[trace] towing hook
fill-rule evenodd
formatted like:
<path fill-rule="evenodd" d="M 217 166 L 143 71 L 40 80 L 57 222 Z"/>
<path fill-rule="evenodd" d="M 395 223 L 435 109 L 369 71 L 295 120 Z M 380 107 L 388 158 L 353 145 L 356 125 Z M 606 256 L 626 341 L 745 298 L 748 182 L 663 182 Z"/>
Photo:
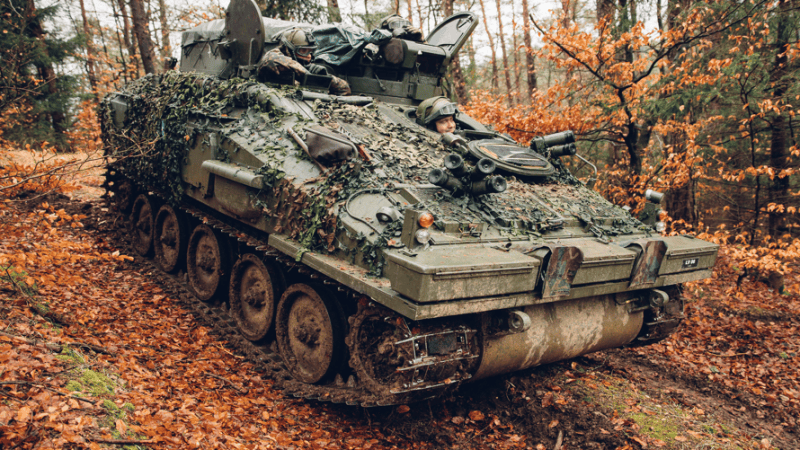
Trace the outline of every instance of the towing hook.
<path fill-rule="evenodd" d="M 669 301 L 669 296 L 664 291 L 657 289 L 651 289 L 650 294 L 649 301 L 651 308 L 660 308 L 666 305 Z"/>

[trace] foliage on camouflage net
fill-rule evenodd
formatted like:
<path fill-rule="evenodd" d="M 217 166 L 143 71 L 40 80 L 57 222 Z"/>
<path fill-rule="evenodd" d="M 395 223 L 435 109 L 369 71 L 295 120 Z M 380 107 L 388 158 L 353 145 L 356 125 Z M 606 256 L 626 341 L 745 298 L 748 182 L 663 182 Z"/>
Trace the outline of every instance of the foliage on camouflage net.
<path fill-rule="evenodd" d="M 509 189 L 504 193 L 474 197 L 469 195 L 455 196 L 445 190 L 435 189 L 435 198 L 425 198 L 424 204 L 410 205 L 410 209 L 427 209 L 433 213 L 439 225 L 445 221 L 465 224 L 488 223 L 515 236 L 526 235 L 537 237 L 552 226 L 548 220 L 556 217 L 537 201 L 543 201 L 565 218 L 587 216 L 613 218 L 614 225 L 599 224 L 595 229 L 607 235 L 628 234 L 647 228 L 620 208 L 614 207 L 592 190 L 586 188 L 562 166 L 557 164 L 557 173 L 543 183 L 535 184 L 509 178 Z M 439 142 L 438 135 L 402 121 L 393 122 L 387 107 L 371 105 L 364 107 L 319 102 L 314 106 L 321 121 L 339 123 L 346 133 L 361 140 L 374 156 L 372 162 L 366 170 L 370 175 L 368 186 L 377 187 L 393 183 L 407 183 L 424 184 L 427 180 L 427 173 L 433 168 L 443 166 L 443 158 L 449 151 Z"/>
<path fill-rule="evenodd" d="M 282 98 L 294 96 L 294 89 L 237 79 L 223 80 L 187 73 L 173 73 L 146 77 L 128 85 L 124 90 L 129 106 L 122 130 L 113 127 L 113 111 L 107 101 L 102 104 L 107 152 L 126 176 L 161 192 L 170 202 L 178 203 L 182 196 L 181 169 L 188 150 L 211 132 L 220 130 L 226 144 L 219 147 L 218 159 L 228 160 L 226 152 L 245 148 L 259 155 L 268 154 L 267 163 L 252 170 L 262 176 L 266 188 L 271 188 L 273 200 L 255 200 L 278 233 L 289 235 L 305 249 L 334 253 L 336 236 L 346 233 L 349 240 L 356 242 L 361 256 L 361 264 L 369 267 L 372 274 L 381 275 L 383 264 L 382 251 L 394 237 L 398 223 L 380 233 L 352 236 L 338 220 L 341 205 L 354 193 L 362 190 L 391 188 L 396 184 L 426 184 L 429 170 L 443 166 L 443 159 L 450 151 L 439 142 L 438 134 L 423 129 L 402 117 L 402 112 L 388 105 L 375 103 L 363 106 L 316 100 L 311 106 L 321 124 L 346 135 L 369 151 L 370 159 L 340 163 L 329 168 L 324 176 L 298 184 L 287 178 L 282 164 L 290 152 L 296 157 L 309 159 L 283 131 L 289 125 L 302 137 L 302 126 L 312 122 L 296 113 L 288 113 L 275 106 Z M 430 210 L 437 219 L 436 226 L 443 231 L 446 222 L 455 223 L 463 230 L 471 230 L 471 224 L 487 223 L 509 236 L 526 236 L 535 241 L 559 219 L 578 218 L 588 231 L 600 237 L 631 233 L 647 228 L 621 209 L 610 204 L 593 191 L 584 187 L 556 162 L 557 174 L 539 185 L 510 178 L 507 192 L 474 197 L 466 194 L 457 196 L 440 189 L 422 190 L 423 202 L 402 208 Z M 594 217 L 611 218 L 611 223 L 595 223 Z M 198 118 L 187 127 L 189 116 Z"/>

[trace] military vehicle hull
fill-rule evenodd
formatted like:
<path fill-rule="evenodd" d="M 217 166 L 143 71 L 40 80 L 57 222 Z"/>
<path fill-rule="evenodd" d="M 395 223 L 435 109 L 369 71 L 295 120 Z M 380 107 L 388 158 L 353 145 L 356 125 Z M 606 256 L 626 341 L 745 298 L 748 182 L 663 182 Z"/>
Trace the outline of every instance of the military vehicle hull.
<path fill-rule="evenodd" d="M 396 77 L 407 97 L 399 100 L 363 80 L 364 68 L 339 74 L 362 92 L 341 98 L 295 81 L 287 85 L 188 71 L 146 76 L 105 99 L 102 109 L 103 136 L 109 161 L 108 185 L 110 202 L 127 220 L 134 251 L 153 260 L 164 272 L 183 274 L 196 299 L 226 310 L 244 338 L 276 350 L 295 387 L 313 397 L 366 405 L 403 403 L 439 395 L 459 384 L 605 349 L 652 343 L 672 334 L 684 316 L 679 284 L 708 277 L 717 255 L 717 246 L 688 236 L 664 237 L 578 182 L 554 159 L 525 148 L 460 114 L 456 116 L 465 139 L 446 139 L 414 122 L 414 106 L 417 90 L 435 92 L 440 79 Z M 459 46 L 453 39 L 440 39 L 445 50 L 405 43 L 411 53 L 394 66 L 421 69 L 407 58 L 440 54 L 445 62 Z M 183 53 L 191 59 L 204 35 L 197 32 Z M 250 56 L 238 74 L 257 73 Z M 499 179 L 484 158 L 497 159 Z M 458 23 L 471 30 L 467 16 L 458 16 Z M 213 61 L 202 66 L 228 70 Z M 385 64 L 355 59 L 351 64 Z"/>

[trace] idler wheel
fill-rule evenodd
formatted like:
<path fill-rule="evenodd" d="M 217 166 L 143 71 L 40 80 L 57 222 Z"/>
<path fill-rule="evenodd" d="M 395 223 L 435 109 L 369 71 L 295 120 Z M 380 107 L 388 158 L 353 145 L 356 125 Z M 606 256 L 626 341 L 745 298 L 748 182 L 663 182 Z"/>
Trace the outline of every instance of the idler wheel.
<path fill-rule="evenodd" d="M 188 233 L 185 216 L 177 212 L 170 205 L 163 205 L 159 210 L 156 216 L 155 224 L 154 245 L 155 261 L 164 272 L 171 273 L 176 271 L 183 260 L 187 245 L 188 239 Z"/>
<path fill-rule="evenodd" d="M 346 341 L 350 351 L 350 364 L 355 370 L 359 380 L 373 393 L 380 396 L 389 396 L 393 388 L 402 388 L 404 383 L 410 382 L 406 374 L 397 370 L 405 363 L 404 357 L 393 344 L 405 337 L 397 323 L 397 316 L 383 309 L 367 307 L 360 302 L 358 314 L 350 318 L 350 333 Z"/>
<path fill-rule="evenodd" d="M 280 273 L 270 266 L 264 263 L 257 255 L 247 253 L 241 256 L 232 268 L 229 294 L 229 298 L 232 316 L 234 317 L 243 336 L 249 340 L 255 342 L 263 340 L 272 328 L 277 302 L 284 285 Z"/>
<path fill-rule="evenodd" d="M 412 322 L 382 307 L 373 305 L 366 299 L 361 299 L 358 306 L 358 312 L 349 318 L 350 330 L 346 341 L 350 354 L 350 364 L 359 380 L 373 394 L 393 402 L 407 395 L 420 399 L 454 386 L 471 376 L 477 368 L 480 350 L 477 332 L 469 323 L 457 318 L 436 319 L 420 322 Z"/>
<path fill-rule="evenodd" d="M 202 301 L 208 302 L 224 291 L 226 283 L 225 274 L 230 266 L 230 252 L 227 241 L 219 234 L 206 225 L 202 224 L 196 227 L 190 236 L 187 248 L 187 270 L 189 285 L 195 296 Z"/>
<path fill-rule="evenodd" d="M 155 211 L 153 200 L 145 194 L 140 194 L 135 200 L 132 207 L 129 224 L 131 229 L 132 246 L 135 252 L 142 256 L 148 256 L 151 252 L 153 248 L 153 238 Z"/>
<path fill-rule="evenodd" d="M 285 291 L 278 305 L 276 320 L 276 338 L 280 354 L 288 369 L 295 378 L 309 384 L 321 381 L 335 374 L 344 358 L 345 352 L 344 338 L 345 326 L 342 309 L 333 295 L 326 289 L 321 286 L 298 283 L 291 286 Z"/>

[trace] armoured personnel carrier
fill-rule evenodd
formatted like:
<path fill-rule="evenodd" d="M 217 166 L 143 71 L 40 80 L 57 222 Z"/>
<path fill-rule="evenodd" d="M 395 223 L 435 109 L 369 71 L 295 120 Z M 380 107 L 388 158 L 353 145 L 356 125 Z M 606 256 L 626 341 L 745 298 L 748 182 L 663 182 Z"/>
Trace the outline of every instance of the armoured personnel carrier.
<path fill-rule="evenodd" d="M 102 114 L 103 137 L 109 159 L 108 185 L 113 206 L 126 216 L 135 252 L 152 258 L 164 272 L 181 274 L 199 301 L 220 305 L 234 321 L 243 337 L 277 353 L 295 391 L 305 396 L 364 405 L 396 404 L 435 396 L 463 383 L 610 348 L 656 342 L 672 333 L 684 317 L 680 283 L 709 277 L 719 247 L 690 236 L 662 236 L 654 229 L 656 204 L 642 222 L 574 179 L 559 160 L 575 154 L 571 132 L 536 138 L 526 147 L 455 110 L 456 132 L 441 135 L 417 123 L 417 107 L 423 100 L 443 94 L 443 73 L 478 22 L 472 13 L 458 13 L 441 23 L 423 42 L 406 40 L 385 29 L 367 33 L 337 25 L 320 26 L 261 19 L 253 0 L 231 0 L 226 18 L 184 32 L 180 70 L 141 78 L 104 99 Z M 279 83 L 262 81 L 264 56 L 280 44 L 281 31 L 300 27 L 316 43 L 315 60 L 326 68 L 322 73 L 296 73 Z M 331 73 L 350 84 L 351 96 L 330 95 Z"/>

